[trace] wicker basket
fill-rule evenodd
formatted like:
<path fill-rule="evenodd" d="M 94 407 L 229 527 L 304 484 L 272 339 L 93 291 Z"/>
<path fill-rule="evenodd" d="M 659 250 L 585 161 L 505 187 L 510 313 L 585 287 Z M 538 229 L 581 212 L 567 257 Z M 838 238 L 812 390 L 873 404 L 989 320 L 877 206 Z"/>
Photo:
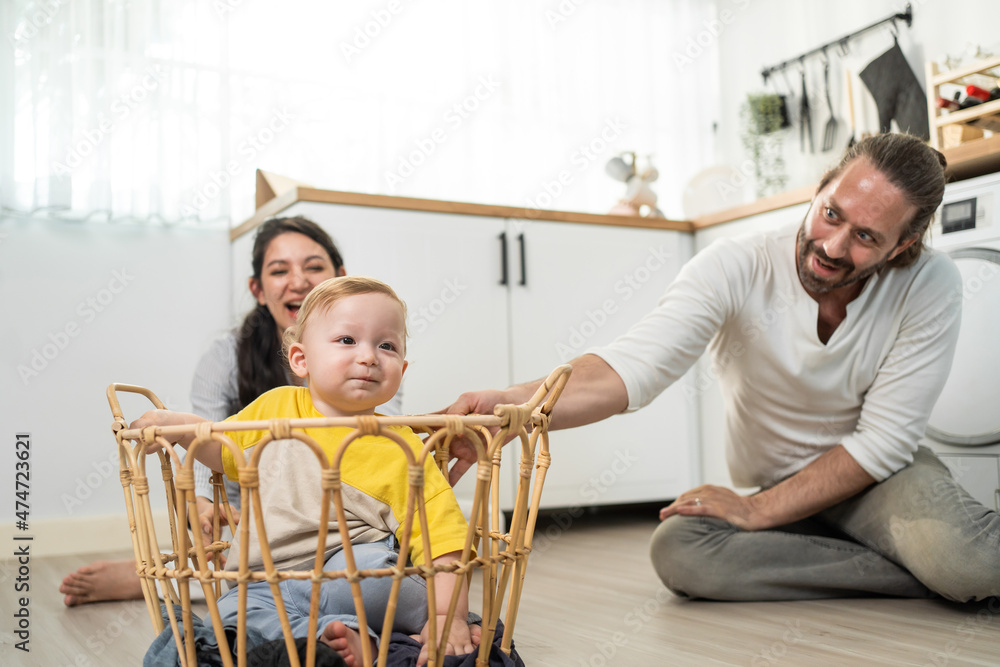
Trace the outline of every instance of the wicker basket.
<path fill-rule="evenodd" d="M 445 653 L 436 646 L 433 576 L 440 571 L 456 572 L 470 579 L 478 573 L 482 580 L 482 637 L 476 665 L 485 665 L 498 619 L 505 613 L 501 649 L 509 653 L 542 489 L 549 462 L 548 418 L 571 372 L 569 365 L 556 368 L 526 405 L 498 405 L 493 416 L 425 415 L 421 416 L 306 419 L 216 423 L 128 430 L 116 393 L 131 392 L 145 396 L 157 408 L 165 407 L 153 393 L 139 386 L 112 384 L 106 392 L 114 417 L 113 431 L 118 444 L 121 476 L 136 565 L 152 625 L 158 634 L 165 628 L 159 605 L 162 596 L 182 666 L 197 665 L 193 637 L 190 586 L 197 583 L 204 591 L 223 664 L 233 665 L 232 650 L 223 629 L 217 606 L 225 579 L 241 589 L 236 652 L 238 664 L 246 664 L 246 585 L 266 580 L 272 589 L 291 665 L 300 664 L 278 586 L 281 581 L 292 578 L 312 581 L 310 628 L 306 665 L 314 665 L 320 584 L 337 578 L 349 581 L 360 628 L 367 626 L 359 582 L 368 577 L 393 577 L 393 582 L 377 661 L 385 663 L 401 579 L 416 573 L 427 581 L 431 665 L 442 665 Z M 347 446 L 363 435 L 381 435 L 395 440 L 406 454 L 411 471 L 406 517 L 400 537 L 400 553 L 406 553 L 414 520 L 421 523 L 424 553 L 430 553 L 423 494 L 423 463 L 430 455 L 447 475 L 450 443 L 460 435 L 474 444 L 478 458 L 472 516 L 461 559 L 447 565 L 406 566 L 403 558 L 396 567 L 377 570 L 357 570 L 349 541 L 343 545 L 347 569 L 340 571 L 323 571 L 329 510 L 335 510 L 339 531 L 348 534 L 340 490 L 339 463 Z M 318 507 L 320 532 L 313 569 L 306 571 L 276 570 L 267 544 L 256 468 L 266 445 L 290 438 L 306 443 L 318 456 L 324 502 Z M 183 433 L 196 435 L 193 446 L 213 439 L 231 450 L 239 468 L 241 492 L 240 549 L 238 571 L 221 571 L 218 558 L 230 545 L 219 538 L 220 512 L 233 516 L 217 473 L 214 541 L 206 545 L 197 522 L 192 455 L 182 462 L 167 438 Z M 144 450 L 155 441 L 164 447 L 159 453 L 170 528 L 171 553 L 162 553 L 154 524 Z M 520 445 L 519 478 L 509 530 L 500 533 L 499 489 L 502 446 L 511 438 Z M 302 428 L 354 427 L 329 459 Z M 254 447 L 249 459 L 223 432 L 237 430 L 261 430 L 268 433 Z M 256 523 L 264 571 L 250 571 L 247 562 L 250 521 Z M 426 435 L 420 456 L 386 427 L 400 424 Z M 369 642 L 363 642 L 362 664 L 371 667 L 374 658 Z M 443 632 L 449 629 L 461 587 L 456 587 Z M 176 603 L 182 609 L 179 620 L 173 608 Z"/>

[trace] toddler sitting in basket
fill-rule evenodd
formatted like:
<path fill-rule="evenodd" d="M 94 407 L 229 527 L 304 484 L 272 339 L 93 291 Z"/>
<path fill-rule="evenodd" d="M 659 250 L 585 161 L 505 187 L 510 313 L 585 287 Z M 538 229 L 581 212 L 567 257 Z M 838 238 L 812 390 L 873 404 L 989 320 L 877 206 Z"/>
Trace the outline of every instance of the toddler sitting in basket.
<path fill-rule="evenodd" d="M 404 359 L 406 338 L 405 305 L 388 285 L 367 277 L 332 278 L 316 287 L 303 302 L 296 324 L 287 331 L 284 345 L 292 372 L 309 383 L 307 387 L 281 387 L 265 393 L 229 420 L 250 421 L 276 418 L 343 417 L 374 414 L 374 408 L 394 396 L 408 363 Z M 408 479 L 406 456 L 390 438 L 366 436 L 348 446 L 341 462 L 342 495 L 356 567 L 360 570 L 395 567 L 406 510 Z M 261 502 L 271 555 L 278 570 L 312 570 L 317 544 L 321 491 L 316 456 L 304 443 L 288 441 L 266 446 L 259 464 Z M 321 584 L 318 630 L 319 640 L 340 653 L 348 664 L 360 664 L 364 640 L 377 644 L 392 582 L 391 577 L 367 577 L 361 583 L 368 628 L 359 628 L 349 583 L 340 578 Z M 415 515 L 407 556 L 413 564 L 451 562 L 461 557 L 468 526 L 448 483 L 429 455 L 424 466 L 424 492 L 432 554 L 424 554 L 418 519 Z M 464 577 L 440 572 L 434 578 L 438 633 L 443 627 L 454 586 L 463 586 L 448 638 L 438 644 L 449 654 L 471 653 L 479 642 L 480 627 L 467 625 L 468 601 Z M 427 586 L 420 576 L 403 578 L 392 631 L 416 635 L 424 645 L 418 664 L 426 662 L 428 634 Z M 278 613 L 267 581 L 248 584 L 247 635 L 270 641 L 283 637 Z M 294 637 L 305 637 L 308 630 L 311 582 L 289 579 L 279 584 Z M 238 478 L 233 454 L 216 441 L 199 445 L 195 458 L 234 479 Z M 142 415 L 130 428 L 198 423 L 206 420 L 192 414 L 155 410 Z M 347 569 L 340 535 L 332 506 L 326 548 L 326 571 Z M 353 428 L 304 429 L 330 455 Z M 219 600 L 219 610 L 224 626 L 236 630 L 239 592 L 235 587 Z M 264 569 L 254 523 L 250 525 L 249 558 L 252 571 Z M 237 445 L 247 450 L 265 434 L 259 431 L 226 432 Z M 390 427 L 419 453 L 424 445 L 406 425 Z M 239 543 L 236 536 L 226 570 L 238 570 Z M 188 447 L 194 435 L 180 437 L 179 445 Z"/>

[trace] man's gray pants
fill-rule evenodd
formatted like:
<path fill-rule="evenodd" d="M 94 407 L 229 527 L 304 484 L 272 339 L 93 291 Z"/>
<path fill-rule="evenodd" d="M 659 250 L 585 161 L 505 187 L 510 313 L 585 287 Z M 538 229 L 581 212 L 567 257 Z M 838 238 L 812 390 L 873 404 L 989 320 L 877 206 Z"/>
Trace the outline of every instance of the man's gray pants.
<path fill-rule="evenodd" d="M 974 500 L 929 449 L 920 446 L 911 465 L 855 496 L 796 524 L 760 531 L 744 531 L 716 518 L 673 516 L 660 523 L 651 540 L 652 564 L 664 584 L 677 595 L 718 600 L 788 600 L 881 595 L 918 598 L 939 596 L 962 603 L 1000 595 L 1000 515 Z"/>

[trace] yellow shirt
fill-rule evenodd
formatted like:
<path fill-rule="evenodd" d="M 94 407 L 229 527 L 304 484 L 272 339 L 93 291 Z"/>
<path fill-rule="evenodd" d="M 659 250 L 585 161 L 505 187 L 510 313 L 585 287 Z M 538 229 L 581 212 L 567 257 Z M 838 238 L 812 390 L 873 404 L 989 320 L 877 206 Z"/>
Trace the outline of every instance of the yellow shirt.
<path fill-rule="evenodd" d="M 309 568 L 316 553 L 321 501 L 320 468 L 316 455 L 301 441 L 290 439 L 265 445 L 259 465 L 261 499 L 268 541 L 277 569 Z M 348 527 L 348 539 L 353 543 L 370 543 L 392 534 L 400 541 L 405 519 L 409 488 L 406 456 L 397 443 L 385 437 L 363 436 L 348 445 L 341 461 L 342 496 Z M 468 526 L 450 486 L 429 454 L 424 464 L 424 493 L 431 547 L 430 559 L 464 548 Z M 278 418 L 324 418 L 313 406 L 308 387 L 279 387 L 265 393 L 229 420 L 250 421 Z M 352 427 L 303 429 L 323 448 L 329 462 Z M 263 437 L 265 431 L 236 431 L 225 433 L 241 448 L 249 462 L 255 444 Z M 415 510 L 408 555 L 413 564 L 425 563 L 419 520 Z M 342 546 L 334 505 L 331 504 L 325 553 L 327 558 Z M 417 456 L 424 445 L 409 427 L 397 426 L 390 429 L 402 437 Z M 237 479 L 236 463 L 232 453 L 224 446 L 222 456 L 225 473 L 232 479 Z M 261 567 L 255 523 L 251 523 L 251 567 Z M 230 558 L 234 570 L 238 559 Z M 232 553 L 238 553 L 235 541 Z"/>

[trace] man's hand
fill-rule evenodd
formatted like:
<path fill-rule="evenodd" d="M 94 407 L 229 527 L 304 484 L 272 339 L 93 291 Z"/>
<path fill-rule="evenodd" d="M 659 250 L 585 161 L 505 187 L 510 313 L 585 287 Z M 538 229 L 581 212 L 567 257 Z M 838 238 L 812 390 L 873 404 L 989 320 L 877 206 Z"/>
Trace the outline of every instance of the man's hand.
<path fill-rule="evenodd" d="M 461 394 L 456 402 L 447 408 L 443 412 L 447 414 L 453 414 L 466 415 L 470 414 L 493 415 L 493 411 L 496 405 L 513 403 L 517 400 L 508 395 L 510 391 L 490 390 L 474 391 Z"/>
<path fill-rule="evenodd" d="M 555 430 L 586 425 L 625 411 L 628 406 L 628 396 L 624 382 L 614 369 L 600 357 L 590 354 L 585 354 L 569 362 L 574 372 L 565 386 L 557 407 L 553 410 L 549 430 Z M 510 387 L 504 390 L 487 390 L 463 393 L 444 413 L 462 415 L 473 414 L 492 415 L 495 407 L 501 404 L 519 405 L 528 402 L 543 383 L 544 378 L 531 382 Z M 457 449 L 452 454 L 460 459 L 454 465 L 449 476 L 452 486 L 475 461 L 471 453 L 463 453 Z"/>
<path fill-rule="evenodd" d="M 447 414 L 469 415 L 470 414 L 493 415 L 493 409 L 497 405 L 514 403 L 514 399 L 510 395 L 510 390 L 505 391 L 493 390 L 473 391 L 461 395 L 456 402 L 441 412 Z M 455 460 L 449 470 L 449 483 L 454 487 L 468 469 L 475 465 L 478 461 L 477 453 L 473 444 L 466 437 L 457 437 L 452 440 L 450 447 L 451 458 Z M 495 435 L 499 428 L 490 428 L 491 433 Z"/>
<path fill-rule="evenodd" d="M 462 655 L 474 652 L 481 641 L 481 625 L 468 626 L 464 619 L 454 618 L 446 643 L 438 642 L 438 652 L 444 649 L 445 655 Z M 417 666 L 427 664 L 429 657 L 429 621 L 423 628 L 420 635 L 410 635 L 414 639 L 420 641 L 423 646 L 417 660 Z M 437 615 L 436 621 L 439 632 L 443 630 L 447 615 Z"/>
<path fill-rule="evenodd" d="M 825 452 L 801 470 L 772 487 L 751 496 L 741 496 L 723 487 L 704 485 L 684 493 L 673 503 L 660 511 L 660 520 L 676 514 L 691 516 L 708 516 L 722 519 L 743 530 L 763 530 L 792 523 L 813 515 L 853 496 L 875 483 L 875 479 L 862 468 L 842 445 L 838 445 Z"/>
<path fill-rule="evenodd" d="M 471 443 L 467 437 L 461 436 L 453 439 L 449 448 L 450 457 L 455 461 L 451 465 L 448 476 L 450 485 L 454 487 L 469 468 L 470 468 L 478 463 L 478 455 L 475 446 Z"/>
<path fill-rule="evenodd" d="M 742 496 L 727 488 L 709 485 L 703 485 L 682 494 L 670 505 L 661 509 L 658 515 L 661 521 L 673 515 L 696 516 L 704 516 L 722 519 L 742 530 L 750 531 L 764 528 L 756 514 L 757 504 L 754 496 Z"/>

